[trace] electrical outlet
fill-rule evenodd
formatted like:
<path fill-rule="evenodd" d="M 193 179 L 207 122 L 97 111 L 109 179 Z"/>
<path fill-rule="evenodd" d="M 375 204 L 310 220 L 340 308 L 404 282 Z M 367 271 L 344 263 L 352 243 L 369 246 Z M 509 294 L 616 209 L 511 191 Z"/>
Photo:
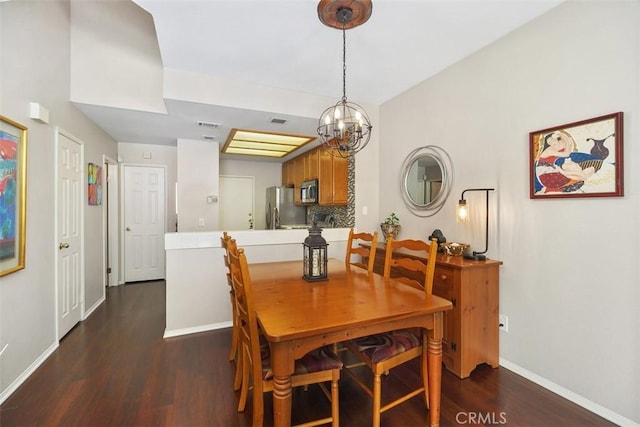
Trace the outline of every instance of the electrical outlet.
<path fill-rule="evenodd" d="M 499 314 L 499 330 L 501 330 L 505 332 L 508 332 L 508 316 L 501 314 Z"/>

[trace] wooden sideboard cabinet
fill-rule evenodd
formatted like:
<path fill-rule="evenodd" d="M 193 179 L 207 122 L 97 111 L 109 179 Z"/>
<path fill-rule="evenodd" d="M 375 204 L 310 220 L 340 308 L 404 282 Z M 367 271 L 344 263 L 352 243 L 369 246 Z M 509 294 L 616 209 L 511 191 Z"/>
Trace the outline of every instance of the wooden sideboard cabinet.
<path fill-rule="evenodd" d="M 453 309 L 444 313 L 443 352 L 443 362 L 446 368 L 461 378 L 466 378 L 480 364 L 485 363 L 495 368 L 499 363 L 499 268 L 502 262 L 495 260 L 479 261 L 467 260 L 462 257 L 447 256 L 438 252 L 436 264 L 433 293 L 438 296 L 449 299 L 453 305 Z M 383 275 L 385 251 L 385 244 L 379 244 L 376 250 L 374 272 Z M 391 276 L 405 275 L 411 276 L 417 273 L 406 271 L 396 271 L 392 269 Z M 394 257 L 416 257 L 408 254 L 393 253 Z M 424 281 L 424 276 L 418 279 Z"/>

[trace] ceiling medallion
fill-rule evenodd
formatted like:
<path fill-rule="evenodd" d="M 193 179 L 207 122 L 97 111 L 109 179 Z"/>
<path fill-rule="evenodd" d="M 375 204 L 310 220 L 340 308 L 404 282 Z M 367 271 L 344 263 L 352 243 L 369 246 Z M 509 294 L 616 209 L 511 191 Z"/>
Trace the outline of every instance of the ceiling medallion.
<path fill-rule="evenodd" d="M 339 17 L 339 10 L 342 13 L 351 13 L 351 17 L 344 24 L 345 29 L 350 29 L 358 26 L 364 23 L 370 18 L 372 11 L 372 0 L 321 0 L 318 5 L 317 10 L 320 21 L 327 26 L 342 30 L 343 26 L 343 18 Z"/>
<path fill-rule="evenodd" d="M 317 131 L 322 144 L 326 147 L 338 150 L 331 150 L 344 157 L 358 152 L 366 146 L 369 141 L 372 127 L 369 119 L 363 108 L 356 104 L 347 101 L 346 92 L 346 29 L 353 28 L 366 22 L 371 15 L 372 9 L 371 0 L 321 0 L 318 5 L 318 15 L 321 22 L 329 27 L 341 29 L 343 34 L 343 96 L 336 104 L 329 107 L 320 116 Z"/>

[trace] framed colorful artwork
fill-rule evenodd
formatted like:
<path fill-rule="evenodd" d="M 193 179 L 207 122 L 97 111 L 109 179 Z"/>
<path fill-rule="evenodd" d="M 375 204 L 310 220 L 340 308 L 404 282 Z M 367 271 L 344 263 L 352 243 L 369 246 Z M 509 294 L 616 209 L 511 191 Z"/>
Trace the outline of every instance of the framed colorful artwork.
<path fill-rule="evenodd" d="M 616 197 L 623 196 L 623 112 L 611 114 L 532 132 L 529 136 L 530 154 L 530 199 L 540 199 L 582 197 Z"/>
<path fill-rule="evenodd" d="M 101 205 L 102 199 L 102 167 L 92 163 L 88 163 L 88 205 Z"/>
<path fill-rule="evenodd" d="M 5 117 L 0 115 L 0 277 L 25 268 L 26 211 L 26 184 L 27 128 Z"/>

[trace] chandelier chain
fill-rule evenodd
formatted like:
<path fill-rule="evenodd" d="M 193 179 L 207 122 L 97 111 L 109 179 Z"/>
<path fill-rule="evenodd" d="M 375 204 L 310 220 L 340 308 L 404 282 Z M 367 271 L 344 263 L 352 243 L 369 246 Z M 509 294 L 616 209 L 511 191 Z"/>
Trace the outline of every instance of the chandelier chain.
<path fill-rule="evenodd" d="M 342 26 L 343 38 L 343 95 L 342 100 L 346 102 L 347 99 L 346 94 L 346 27 L 345 29 L 346 22 L 343 22 Z"/>

